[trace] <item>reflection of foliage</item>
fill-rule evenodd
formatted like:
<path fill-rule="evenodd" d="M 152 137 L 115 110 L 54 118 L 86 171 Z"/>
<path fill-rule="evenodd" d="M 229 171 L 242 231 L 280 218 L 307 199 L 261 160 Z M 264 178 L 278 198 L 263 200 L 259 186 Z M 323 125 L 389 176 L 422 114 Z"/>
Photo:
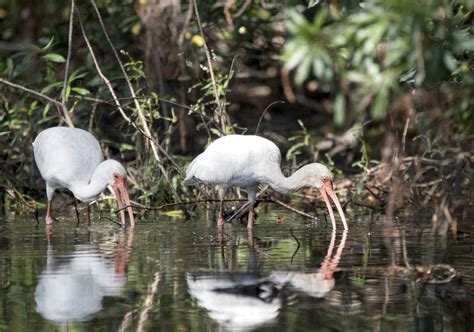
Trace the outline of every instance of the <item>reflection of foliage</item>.
<path fill-rule="evenodd" d="M 345 99 L 350 100 L 352 108 L 361 110 L 370 104 L 372 117 L 378 119 L 385 116 L 391 101 L 407 87 L 435 88 L 456 100 L 457 116 L 465 129 L 470 116 L 467 114 L 469 101 L 473 99 L 472 90 L 467 87 L 474 83 L 474 77 L 471 68 L 473 60 L 474 40 L 470 31 L 472 19 L 472 1 L 427 1 L 389 0 L 391 1 L 368 1 L 360 4 L 358 8 L 349 9 L 343 5 L 339 7 L 333 6 L 328 11 L 324 5 L 318 6 L 313 21 L 308 21 L 300 12 L 290 11 L 287 27 L 293 37 L 284 45 L 283 58 L 287 68 L 296 70 L 295 81 L 300 84 L 311 75 L 315 75 L 323 90 L 335 93 L 335 121 L 342 125 L 345 115 Z"/>

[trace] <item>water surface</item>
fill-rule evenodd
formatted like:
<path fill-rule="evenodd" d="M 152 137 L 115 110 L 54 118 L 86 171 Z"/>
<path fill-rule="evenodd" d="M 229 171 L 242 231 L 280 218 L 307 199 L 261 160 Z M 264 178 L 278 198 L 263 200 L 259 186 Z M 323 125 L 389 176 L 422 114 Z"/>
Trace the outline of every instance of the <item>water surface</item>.
<path fill-rule="evenodd" d="M 170 330 L 191 331 L 216 330 L 298 330 L 302 331 L 329 330 L 472 331 L 474 309 L 473 228 L 468 220 L 459 220 L 457 237 L 432 235 L 431 215 L 420 214 L 411 218 L 390 220 L 381 216 L 353 215 L 349 234 L 339 230 L 334 234 L 325 222 L 312 222 L 279 209 L 260 213 L 253 234 L 242 225 L 226 225 L 223 237 L 219 237 L 213 224 L 204 217 L 186 221 L 159 217 L 140 220 L 134 230 L 120 228 L 106 219 L 96 219 L 90 228 L 71 219 L 56 223 L 51 230 L 29 218 L 10 221 L 0 220 L 0 330 L 23 331 L 47 331 L 73 328 L 78 331 L 101 330 Z"/>

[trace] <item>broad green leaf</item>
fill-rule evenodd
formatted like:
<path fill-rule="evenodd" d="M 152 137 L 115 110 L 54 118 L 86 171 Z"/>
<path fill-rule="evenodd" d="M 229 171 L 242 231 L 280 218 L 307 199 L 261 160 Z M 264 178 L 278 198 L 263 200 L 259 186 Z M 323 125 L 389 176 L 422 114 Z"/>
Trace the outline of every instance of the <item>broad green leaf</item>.
<path fill-rule="evenodd" d="M 311 58 L 309 57 L 305 57 L 299 65 L 296 71 L 295 78 L 295 83 L 299 85 L 301 85 L 306 79 L 308 77 L 311 65 Z"/>
<path fill-rule="evenodd" d="M 71 90 L 81 95 L 86 95 L 90 94 L 90 91 L 88 89 L 80 87 L 73 87 Z"/>
<path fill-rule="evenodd" d="M 173 210 L 171 211 L 161 212 L 162 215 L 164 215 L 175 218 L 183 218 L 184 216 L 184 215 L 183 211 L 179 210 Z"/>
<path fill-rule="evenodd" d="M 43 58 L 48 61 L 59 63 L 63 63 L 66 61 L 64 57 L 62 55 L 54 53 L 51 53 L 44 55 Z"/>

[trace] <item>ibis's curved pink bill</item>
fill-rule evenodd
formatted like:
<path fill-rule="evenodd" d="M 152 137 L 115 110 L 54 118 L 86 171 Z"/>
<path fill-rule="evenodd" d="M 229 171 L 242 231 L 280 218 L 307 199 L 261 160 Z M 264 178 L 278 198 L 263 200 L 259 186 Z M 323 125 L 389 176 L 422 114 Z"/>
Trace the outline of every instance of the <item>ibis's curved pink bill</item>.
<path fill-rule="evenodd" d="M 344 226 L 344 229 L 347 230 L 348 228 L 345 216 L 342 208 L 336 194 L 335 193 L 333 189 L 332 182 L 328 181 L 324 183 L 323 184 L 319 190 L 326 204 L 331 220 L 333 228 L 334 230 L 336 227 L 336 223 L 332 207 L 330 202 L 328 198 L 328 195 L 333 200 L 335 204 Z"/>

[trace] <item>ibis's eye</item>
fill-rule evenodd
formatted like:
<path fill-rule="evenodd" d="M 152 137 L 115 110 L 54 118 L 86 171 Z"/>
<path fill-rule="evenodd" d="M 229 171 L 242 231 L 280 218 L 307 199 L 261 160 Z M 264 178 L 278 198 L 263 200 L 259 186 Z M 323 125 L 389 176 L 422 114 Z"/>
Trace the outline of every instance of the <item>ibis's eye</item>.
<path fill-rule="evenodd" d="M 329 177 L 323 177 L 322 180 L 323 183 L 325 183 L 329 181 L 330 181 Z"/>
<path fill-rule="evenodd" d="M 119 175 L 115 173 L 116 174 L 113 174 L 114 179 L 118 179 L 119 177 Z"/>

